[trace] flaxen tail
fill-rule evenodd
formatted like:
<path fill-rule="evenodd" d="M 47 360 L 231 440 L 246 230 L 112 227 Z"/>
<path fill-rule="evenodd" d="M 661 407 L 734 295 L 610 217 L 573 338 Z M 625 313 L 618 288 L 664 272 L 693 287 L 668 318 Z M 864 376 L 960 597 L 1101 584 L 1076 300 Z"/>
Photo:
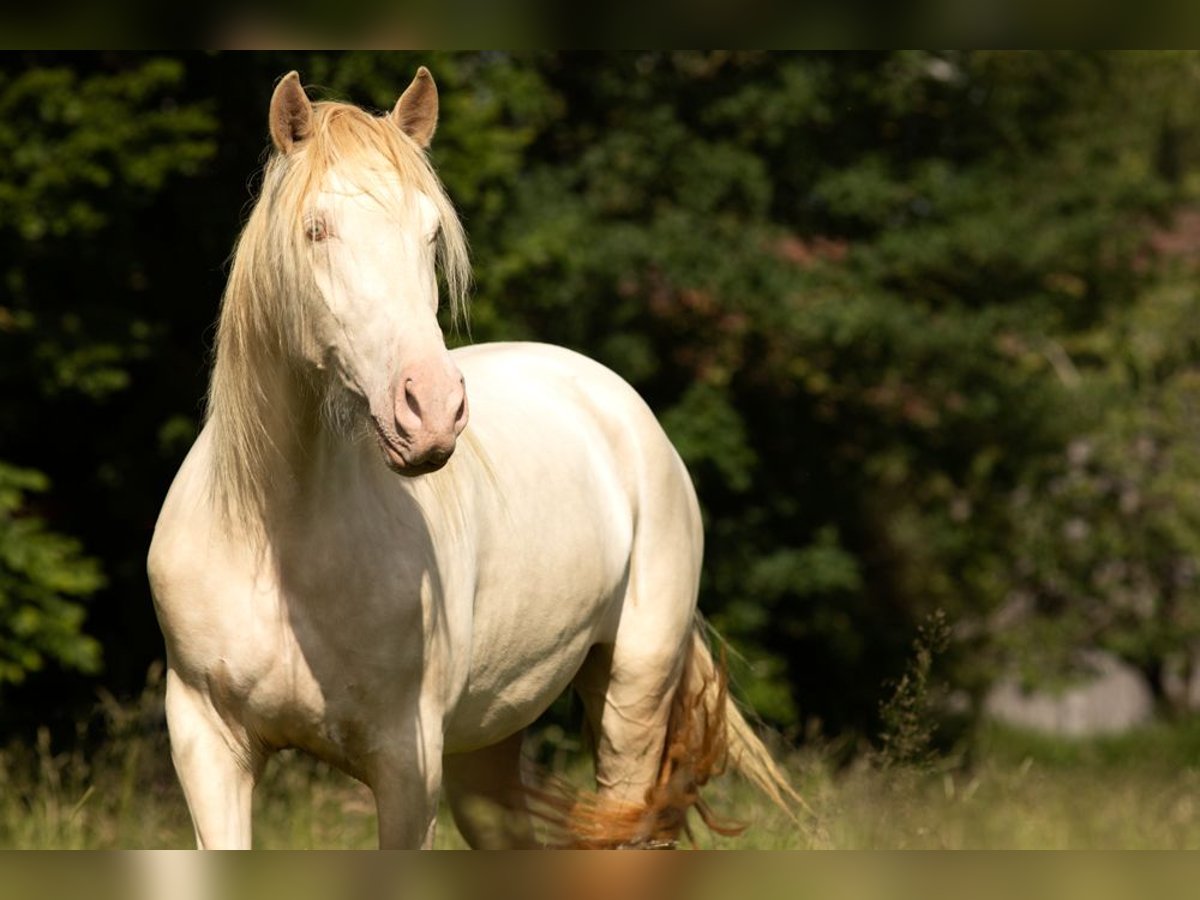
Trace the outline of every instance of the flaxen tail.
<path fill-rule="evenodd" d="M 728 763 L 796 823 L 799 810 L 809 811 L 806 803 L 792 785 L 790 780 L 742 714 L 727 689 L 727 675 L 723 661 L 719 666 L 714 659 L 705 634 L 710 630 L 705 622 L 698 616 L 681 691 L 698 692 L 704 695 L 709 718 L 723 720 L 725 749 Z"/>

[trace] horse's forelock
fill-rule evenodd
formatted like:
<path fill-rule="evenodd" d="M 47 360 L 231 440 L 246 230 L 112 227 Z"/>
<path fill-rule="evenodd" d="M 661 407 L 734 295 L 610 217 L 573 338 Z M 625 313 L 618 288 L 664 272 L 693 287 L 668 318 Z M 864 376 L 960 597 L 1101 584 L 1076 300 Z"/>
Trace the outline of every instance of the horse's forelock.
<path fill-rule="evenodd" d="M 313 132 L 293 154 L 276 154 L 268 165 L 266 178 L 276 180 L 273 220 L 288 231 L 274 236 L 292 243 L 292 253 L 303 249 L 302 230 L 295 226 L 307 209 L 311 195 L 319 189 L 335 166 L 340 174 L 387 206 L 396 206 L 398 218 L 407 218 L 408 210 L 399 206 L 395 198 L 380 189 L 380 171 L 398 174 L 401 184 L 421 192 L 435 204 L 439 221 L 438 262 L 445 281 L 453 320 L 457 322 L 467 311 L 467 299 L 471 278 L 467 242 L 455 210 L 423 150 L 387 116 L 376 117 L 355 106 L 333 102 L 314 103 Z"/>

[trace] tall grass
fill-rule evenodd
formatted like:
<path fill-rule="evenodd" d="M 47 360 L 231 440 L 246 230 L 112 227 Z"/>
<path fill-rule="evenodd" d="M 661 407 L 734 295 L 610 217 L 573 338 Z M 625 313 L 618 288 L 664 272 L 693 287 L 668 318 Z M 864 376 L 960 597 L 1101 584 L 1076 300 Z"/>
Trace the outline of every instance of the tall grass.
<path fill-rule="evenodd" d="M 977 734 L 971 752 L 916 765 L 882 764 L 871 754 L 860 754 L 848 766 L 836 763 L 847 754 L 813 743 L 789 759 L 789 769 L 817 816 L 797 829 L 741 782 L 728 777 L 710 786 L 709 801 L 721 813 L 748 823 L 748 831 L 738 838 L 716 838 L 696 829 L 700 847 L 757 848 L 1200 848 L 1200 721 L 1096 741 L 1067 741 L 1031 737 L 993 727 Z M 153 682 L 142 699 L 123 704 L 106 697 L 98 708 L 96 722 L 84 724 L 70 746 L 56 747 L 44 730 L 29 744 L 13 744 L 0 751 L 0 848 L 131 848 L 190 847 L 193 839 L 186 807 L 171 767 L 162 714 L 160 686 Z M 299 754 L 285 753 L 274 759 L 255 795 L 255 845 L 266 848 L 369 848 L 377 842 L 373 800 L 365 787 Z M 464 846 L 448 816 L 443 813 L 438 834 L 439 848 Z M 560 767 L 577 757 L 577 745 L 564 741 L 567 751 L 554 754 Z M 88 733 L 104 733 L 104 741 L 90 744 Z"/>

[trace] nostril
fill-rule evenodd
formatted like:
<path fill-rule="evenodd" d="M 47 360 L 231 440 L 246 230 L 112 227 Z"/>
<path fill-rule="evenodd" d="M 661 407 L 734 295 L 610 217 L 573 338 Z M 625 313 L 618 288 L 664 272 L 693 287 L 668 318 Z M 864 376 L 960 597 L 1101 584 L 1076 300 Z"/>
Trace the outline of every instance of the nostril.
<path fill-rule="evenodd" d="M 419 424 L 421 417 L 421 410 L 420 403 L 413 389 L 414 380 L 410 378 L 405 381 L 404 388 L 406 404 L 415 417 Z"/>
<path fill-rule="evenodd" d="M 465 428 L 468 416 L 468 402 L 465 390 L 461 393 L 461 397 L 454 419 L 454 428 L 456 434 L 460 434 Z"/>

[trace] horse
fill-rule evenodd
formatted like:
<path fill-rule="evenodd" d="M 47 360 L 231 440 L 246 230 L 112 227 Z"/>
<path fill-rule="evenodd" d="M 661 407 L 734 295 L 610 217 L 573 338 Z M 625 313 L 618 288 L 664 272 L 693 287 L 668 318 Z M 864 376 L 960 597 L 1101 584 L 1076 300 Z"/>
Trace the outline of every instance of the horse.
<path fill-rule="evenodd" d="M 527 783 L 522 761 L 523 731 L 572 685 L 594 738 L 595 794 L 561 809 L 584 846 L 641 845 L 677 835 L 698 785 L 727 759 L 782 806 L 796 797 L 785 775 L 728 697 L 696 611 L 703 543 L 699 506 L 687 470 L 649 408 L 622 378 L 581 354 L 538 343 L 484 343 L 448 352 L 438 318 L 439 274 L 454 317 L 464 312 L 471 272 L 463 228 L 426 154 L 438 122 L 438 88 L 423 66 L 389 113 L 377 115 L 345 102 L 311 102 L 294 71 L 277 83 L 267 112 L 272 145 L 259 196 L 238 239 L 221 307 L 204 425 L 169 489 L 149 549 L 147 571 L 167 656 L 166 713 L 172 756 L 201 849 L 250 847 L 252 789 L 270 755 L 296 747 L 363 781 L 374 794 L 381 848 L 431 847 L 442 791 L 462 834 L 473 847 L 538 846 L 540 794 Z"/>

